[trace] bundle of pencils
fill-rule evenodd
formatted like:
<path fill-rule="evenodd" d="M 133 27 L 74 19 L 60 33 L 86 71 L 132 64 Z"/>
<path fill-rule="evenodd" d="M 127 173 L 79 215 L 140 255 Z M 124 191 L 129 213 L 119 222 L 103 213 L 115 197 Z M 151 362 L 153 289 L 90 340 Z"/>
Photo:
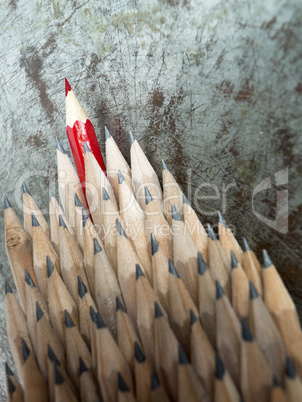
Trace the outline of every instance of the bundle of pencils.
<path fill-rule="evenodd" d="M 8 339 L 19 378 L 6 365 L 8 400 L 13 402 L 118 401 L 163 402 L 167 401 L 268 402 L 302 401 L 302 335 L 296 308 L 267 252 L 263 251 L 262 266 L 244 238 L 241 247 L 219 212 L 218 215 L 218 235 L 214 234 L 211 226 L 204 227 L 164 162 L 162 172 L 163 192 L 156 174 L 137 141 L 131 133 L 131 169 L 108 131 L 105 127 L 107 167 L 107 177 L 88 143 L 84 143 L 83 159 L 86 191 L 85 196 L 78 176 L 61 143 L 57 140 L 58 187 L 61 206 L 53 195 L 49 196 L 49 226 L 24 183 L 23 187 L 24 227 L 20 222 L 6 196 L 4 200 L 6 248 L 20 303 L 7 282 L 6 287 L 7 326 Z M 74 121 L 79 120 L 74 107 Z"/>

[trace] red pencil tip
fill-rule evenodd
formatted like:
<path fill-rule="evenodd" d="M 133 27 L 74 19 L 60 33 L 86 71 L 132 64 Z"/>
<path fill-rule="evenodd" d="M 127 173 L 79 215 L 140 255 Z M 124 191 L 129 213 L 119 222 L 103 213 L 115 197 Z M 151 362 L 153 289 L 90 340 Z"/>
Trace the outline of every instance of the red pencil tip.
<path fill-rule="evenodd" d="M 71 87 L 67 79 L 65 77 L 65 96 L 67 96 L 68 92 L 71 91 L 72 88 Z"/>

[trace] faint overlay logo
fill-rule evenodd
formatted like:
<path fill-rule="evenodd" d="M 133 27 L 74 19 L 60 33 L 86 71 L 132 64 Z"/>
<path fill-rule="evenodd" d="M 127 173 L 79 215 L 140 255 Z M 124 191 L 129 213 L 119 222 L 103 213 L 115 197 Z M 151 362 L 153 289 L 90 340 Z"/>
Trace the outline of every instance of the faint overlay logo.
<path fill-rule="evenodd" d="M 275 220 L 268 219 L 260 214 L 255 210 L 254 203 L 254 199 L 255 195 L 272 187 L 270 177 L 268 177 L 257 185 L 253 191 L 252 198 L 252 208 L 253 212 L 260 221 L 279 232 L 286 234 L 288 231 L 288 190 L 283 190 L 277 191 L 276 196 L 277 200 L 276 209 L 276 216 Z M 275 178 L 276 186 L 280 186 L 288 184 L 288 168 L 286 168 L 276 173 L 275 174 Z"/>

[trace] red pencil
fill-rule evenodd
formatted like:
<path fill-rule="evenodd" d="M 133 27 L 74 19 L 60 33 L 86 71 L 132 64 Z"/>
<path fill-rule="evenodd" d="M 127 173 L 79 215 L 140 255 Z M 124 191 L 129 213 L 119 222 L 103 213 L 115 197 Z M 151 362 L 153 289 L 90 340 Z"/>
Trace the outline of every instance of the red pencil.
<path fill-rule="evenodd" d="M 66 78 L 65 79 L 66 112 L 66 131 L 79 177 L 80 181 L 81 182 L 85 193 L 85 176 L 84 153 L 84 143 L 85 141 L 94 155 L 102 170 L 105 172 L 105 166 L 95 132 L 94 127 L 79 102 Z"/>

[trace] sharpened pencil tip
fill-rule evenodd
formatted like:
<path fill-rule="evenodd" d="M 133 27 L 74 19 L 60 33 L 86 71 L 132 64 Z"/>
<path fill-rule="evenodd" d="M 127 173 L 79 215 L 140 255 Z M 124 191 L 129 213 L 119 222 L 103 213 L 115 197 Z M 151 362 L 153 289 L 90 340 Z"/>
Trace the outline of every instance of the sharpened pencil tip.
<path fill-rule="evenodd" d="M 32 214 L 32 227 L 36 227 L 40 226 L 38 221 L 35 215 L 34 214 L 33 212 Z"/>
<path fill-rule="evenodd" d="M 88 215 L 83 207 L 82 212 L 82 227 L 84 228 L 88 219 Z"/>
<path fill-rule="evenodd" d="M 84 283 L 81 277 L 80 276 L 79 274 L 78 276 L 78 294 L 81 299 L 84 297 L 87 292 L 87 288 Z"/>
<path fill-rule="evenodd" d="M 5 362 L 5 367 L 6 375 L 13 376 L 14 374 L 10 368 L 7 362 Z"/>
<path fill-rule="evenodd" d="M 84 208 L 83 207 L 83 206 L 77 194 L 75 192 L 74 197 L 75 208 L 76 207 Z"/>
<path fill-rule="evenodd" d="M 36 286 L 31 277 L 27 269 L 25 267 L 25 282 L 30 286 L 33 288 L 36 287 Z"/>
<path fill-rule="evenodd" d="M 64 383 L 65 381 L 59 370 L 57 365 L 54 364 L 54 375 L 55 383 L 56 385 L 60 385 Z"/>
<path fill-rule="evenodd" d="M 48 357 L 50 361 L 58 366 L 60 366 L 61 365 L 54 352 L 50 344 L 47 344 L 47 349 Z"/>
<path fill-rule="evenodd" d="M 292 361 L 289 356 L 286 356 L 286 361 L 285 370 L 286 376 L 292 379 L 295 379 L 296 375 L 296 371 Z"/>
<path fill-rule="evenodd" d="M 267 268 L 273 265 L 273 264 L 267 252 L 268 251 L 264 249 L 263 252 L 263 268 Z"/>
<path fill-rule="evenodd" d="M 49 203 L 51 199 L 53 196 L 53 195 L 50 189 L 48 191 L 49 199 Z"/>
<path fill-rule="evenodd" d="M 231 255 L 231 268 L 233 269 L 237 268 L 238 264 L 238 261 L 234 252 L 233 251 L 232 249 L 230 253 Z"/>
<path fill-rule="evenodd" d="M 56 146 L 57 150 L 64 154 L 66 154 L 66 153 L 61 143 L 57 137 L 56 138 Z"/>
<path fill-rule="evenodd" d="M 146 359 L 146 358 L 141 349 L 138 343 L 138 342 L 135 341 L 134 343 L 135 357 L 136 361 L 140 363 L 143 363 Z"/>
<path fill-rule="evenodd" d="M 95 255 L 100 252 L 102 251 L 102 249 L 97 239 L 96 238 L 92 239 L 94 240 L 94 255 Z"/>
<path fill-rule="evenodd" d="M 279 381 L 276 375 L 273 375 L 273 377 L 272 382 L 274 387 L 281 387 L 281 383 Z"/>
<path fill-rule="evenodd" d="M 251 300 L 258 298 L 258 296 L 259 296 L 257 291 L 252 282 L 253 281 L 249 281 L 250 297 Z"/>
<path fill-rule="evenodd" d="M 87 152 L 91 152 L 91 150 L 87 142 L 85 140 L 84 145 L 84 154 Z"/>
<path fill-rule="evenodd" d="M 227 225 L 220 211 L 219 210 L 217 211 L 218 215 L 219 223 L 220 223 L 225 227 L 227 227 Z"/>
<path fill-rule="evenodd" d="M 216 367 L 215 371 L 215 375 L 217 379 L 222 380 L 224 376 L 225 370 L 224 365 L 218 353 L 216 353 L 215 357 Z"/>
<path fill-rule="evenodd" d="M 127 236 L 123 229 L 119 220 L 117 218 L 116 221 L 116 225 L 119 235 L 123 236 L 127 238 Z"/>
<path fill-rule="evenodd" d="M 97 329 L 102 329 L 106 328 L 105 322 L 104 321 L 99 312 L 96 312 L 96 321 Z"/>
<path fill-rule="evenodd" d="M 12 289 L 11 288 L 11 287 L 7 281 L 5 281 L 5 294 L 9 293 L 13 293 Z"/>
<path fill-rule="evenodd" d="M 163 316 L 162 310 L 161 309 L 157 301 L 156 300 L 154 304 L 155 314 L 155 318 L 159 318 L 159 317 Z"/>
<path fill-rule="evenodd" d="M 215 235 L 211 226 L 209 225 L 211 224 L 206 224 L 208 237 L 212 240 L 217 240 L 217 236 Z"/>
<path fill-rule="evenodd" d="M 203 275 L 206 271 L 207 270 L 207 266 L 200 252 L 198 252 L 197 255 L 197 259 L 198 273 L 199 275 Z"/>
<path fill-rule="evenodd" d="M 105 132 L 105 140 L 109 139 L 111 136 L 110 132 L 109 131 L 106 126 L 104 126 Z"/>
<path fill-rule="evenodd" d="M 104 186 L 102 189 L 102 197 L 104 201 L 110 200 L 110 198 Z"/>
<path fill-rule="evenodd" d="M 145 202 L 147 206 L 153 199 L 147 187 L 145 187 Z"/>
<path fill-rule="evenodd" d="M 129 392 L 129 389 L 122 376 L 120 372 L 118 372 L 118 388 L 120 392 Z"/>
<path fill-rule="evenodd" d="M 21 337 L 21 345 L 22 355 L 23 363 L 25 363 L 28 358 L 30 354 L 30 350 L 25 340 Z"/>
<path fill-rule="evenodd" d="M 164 160 L 162 160 L 162 170 L 168 170 L 168 169 Z"/>
<path fill-rule="evenodd" d="M 241 329 L 242 339 L 247 342 L 252 342 L 253 340 L 253 338 L 247 323 L 246 318 L 243 318 L 241 321 Z"/>
<path fill-rule="evenodd" d="M 178 348 L 178 361 L 180 365 L 185 365 L 189 364 L 189 361 L 181 345 L 179 343 Z"/>
<path fill-rule="evenodd" d="M 178 273 L 177 272 L 173 263 L 171 259 L 168 260 L 169 268 L 169 273 L 170 273 L 175 276 L 175 277 L 180 278 Z"/>
<path fill-rule="evenodd" d="M 152 256 L 157 252 L 159 248 L 159 244 L 156 239 L 153 233 L 151 233 L 151 250 Z"/>
<path fill-rule="evenodd" d="M 178 221 L 182 221 L 182 220 L 175 206 L 173 205 L 175 204 L 171 204 L 172 214 L 172 219 Z"/>
<path fill-rule="evenodd" d="M 26 184 L 23 182 L 22 185 L 22 192 L 23 194 L 26 193 L 30 195 L 31 195 Z"/>
<path fill-rule="evenodd" d="M 251 250 L 249 245 L 245 237 L 243 237 L 243 252 L 245 252 L 249 250 Z"/>
<path fill-rule="evenodd" d="M 84 372 L 88 371 L 88 369 L 83 360 L 80 355 L 79 360 L 79 367 L 80 377 Z"/>
<path fill-rule="evenodd" d="M 151 390 L 157 390 L 155 389 L 159 388 L 160 384 L 159 380 L 156 374 L 154 373 L 152 373 L 151 376 Z"/>
<path fill-rule="evenodd" d="M 12 208 L 11 207 L 11 205 L 6 195 L 4 195 L 4 209 Z"/>
<path fill-rule="evenodd" d="M 65 96 L 67 96 L 68 92 L 72 90 L 72 89 L 67 79 L 65 77 Z"/>
<path fill-rule="evenodd" d="M 36 322 L 40 322 L 39 321 L 43 316 L 44 314 L 37 300 L 36 302 Z"/>
<path fill-rule="evenodd" d="M 92 306 L 90 306 L 90 316 L 93 322 L 96 323 L 96 312 Z"/>
<path fill-rule="evenodd" d="M 124 312 L 125 312 L 125 309 L 120 299 L 118 298 L 120 297 L 116 297 L 116 309 L 117 311 L 120 310 Z"/>
<path fill-rule="evenodd" d="M 54 265 L 51 260 L 49 256 L 46 257 L 47 267 L 47 274 L 48 278 L 51 276 L 54 270 Z"/>
<path fill-rule="evenodd" d="M 224 292 L 218 280 L 215 281 L 216 287 L 216 300 L 218 300 L 223 297 L 224 293 Z"/>
<path fill-rule="evenodd" d="M 139 264 L 136 264 L 136 280 L 138 280 L 141 276 L 145 276 L 140 267 Z"/>
<path fill-rule="evenodd" d="M 13 384 L 12 380 L 9 376 L 7 377 L 8 391 L 9 395 L 12 396 L 16 389 L 14 384 Z"/>
<path fill-rule="evenodd" d="M 118 170 L 118 184 L 122 184 L 124 182 L 124 178 L 120 170 Z"/>
<path fill-rule="evenodd" d="M 75 325 L 67 310 L 65 308 L 64 312 L 65 318 L 65 325 L 67 328 L 71 328 L 75 327 Z"/>
<path fill-rule="evenodd" d="M 132 145 L 135 140 L 135 139 L 131 131 L 129 132 L 130 140 L 130 145 Z"/>
<path fill-rule="evenodd" d="M 59 226 L 62 227 L 67 228 L 66 224 L 65 224 L 64 220 L 60 214 L 59 216 Z"/>
<path fill-rule="evenodd" d="M 190 309 L 190 325 L 193 326 L 197 320 L 197 317 L 192 309 Z"/>
<path fill-rule="evenodd" d="M 186 196 L 185 195 L 184 193 L 183 195 L 183 203 L 189 205 L 190 207 L 190 204 Z"/>

